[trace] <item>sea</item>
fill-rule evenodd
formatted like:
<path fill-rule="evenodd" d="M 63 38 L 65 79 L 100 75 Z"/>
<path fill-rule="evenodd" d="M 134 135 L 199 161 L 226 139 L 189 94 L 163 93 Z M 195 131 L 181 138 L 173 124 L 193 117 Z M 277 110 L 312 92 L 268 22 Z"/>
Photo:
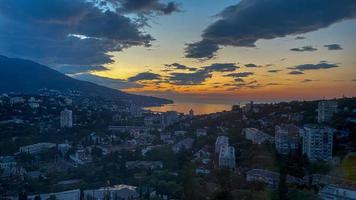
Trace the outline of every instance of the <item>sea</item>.
<path fill-rule="evenodd" d="M 208 103 L 204 103 L 180 102 L 176 102 L 172 104 L 166 104 L 161 106 L 155 107 L 147 107 L 144 109 L 149 110 L 155 112 L 160 112 L 175 111 L 181 113 L 188 114 L 191 108 L 192 110 L 193 108 L 194 114 L 199 115 L 208 114 L 225 111 L 230 111 L 232 107 L 232 104 L 226 104 Z"/>

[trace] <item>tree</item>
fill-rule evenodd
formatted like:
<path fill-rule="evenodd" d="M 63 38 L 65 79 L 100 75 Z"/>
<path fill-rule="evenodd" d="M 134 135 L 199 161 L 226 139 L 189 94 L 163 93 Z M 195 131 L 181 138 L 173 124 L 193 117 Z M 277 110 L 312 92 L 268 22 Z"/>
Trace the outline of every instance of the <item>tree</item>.
<path fill-rule="evenodd" d="M 95 158 L 99 158 L 102 157 L 103 154 L 102 149 L 98 148 L 99 147 L 94 147 L 92 150 L 92 154 Z"/>
<path fill-rule="evenodd" d="M 281 166 L 280 173 L 280 178 L 278 188 L 279 196 L 279 200 L 286 200 L 288 199 L 288 195 L 287 180 L 287 174 L 284 166 Z"/>
<path fill-rule="evenodd" d="M 27 193 L 24 191 L 19 193 L 19 198 L 17 199 L 22 200 L 27 200 L 28 198 L 27 197 Z"/>
<path fill-rule="evenodd" d="M 197 186 L 196 182 L 194 179 L 194 173 L 193 166 L 189 166 L 185 168 L 183 172 L 183 195 L 182 199 L 187 200 L 194 200 L 198 199 Z"/>
<path fill-rule="evenodd" d="M 219 191 L 215 194 L 213 199 L 220 200 L 232 200 L 233 198 L 231 193 L 232 189 L 232 184 L 231 171 L 228 169 L 222 169 L 216 171 L 216 179 L 217 183 L 219 186 Z"/>

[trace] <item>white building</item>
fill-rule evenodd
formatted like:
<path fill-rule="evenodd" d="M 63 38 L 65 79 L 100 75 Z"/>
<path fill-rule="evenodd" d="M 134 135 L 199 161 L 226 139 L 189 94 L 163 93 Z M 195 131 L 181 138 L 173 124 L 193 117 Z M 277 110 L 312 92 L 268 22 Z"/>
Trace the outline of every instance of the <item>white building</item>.
<path fill-rule="evenodd" d="M 17 162 L 16 161 L 14 157 L 12 156 L 0 156 L 0 168 L 5 170 L 6 169 L 11 169 L 15 167 L 16 167 Z"/>
<path fill-rule="evenodd" d="M 84 165 L 92 162 L 92 159 L 91 155 L 86 152 L 85 149 L 78 149 L 75 153 L 70 155 L 69 158 L 77 165 Z"/>
<path fill-rule="evenodd" d="M 54 148 L 57 145 L 53 143 L 36 143 L 38 144 L 34 144 L 20 147 L 19 150 L 19 152 L 23 153 L 36 154 L 48 149 Z"/>
<path fill-rule="evenodd" d="M 108 187 L 104 187 L 99 189 L 89 190 L 85 190 L 84 193 L 84 200 L 89 200 L 93 199 L 98 200 L 111 199 L 130 200 L 140 199 L 139 198 L 140 194 L 136 191 L 138 187 L 126 185 L 114 185 L 116 186 Z"/>
<path fill-rule="evenodd" d="M 261 144 L 267 142 L 274 142 L 274 137 L 255 128 L 246 128 L 242 130 L 242 134 L 244 135 L 246 139 L 252 141 L 253 144 Z"/>
<path fill-rule="evenodd" d="M 235 157 L 235 148 L 231 146 L 223 146 L 220 148 L 219 159 L 219 167 L 222 168 L 227 168 L 233 170 L 235 170 L 236 166 Z"/>
<path fill-rule="evenodd" d="M 40 104 L 35 102 L 29 102 L 28 104 L 31 108 L 36 109 L 34 108 L 39 108 L 40 106 Z"/>
<path fill-rule="evenodd" d="M 67 109 L 66 109 L 62 111 L 61 110 L 60 117 L 60 127 L 63 128 L 71 128 L 73 126 L 72 111 Z"/>
<path fill-rule="evenodd" d="M 207 136 L 207 133 L 206 129 L 197 129 L 196 132 L 197 137 Z"/>
<path fill-rule="evenodd" d="M 296 153 L 297 150 L 299 145 L 299 128 L 294 125 L 291 124 L 287 125 L 275 126 L 275 147 L 278 153 L 281 154 L 286 155 L 290 153 Z"/>
<path fill-rule="evenodd" d="M 318 104 L 318 123 L 321 123 L 328 122 L 338 110 L 338 105 L 336 101 L 330 101 L 332 100 L 327 101 L 323 100 L 325 101 L 320 101 Z"/>
<path fill-rule="evenodd" d="M 356 190 L 353 190 L 340 187 L 332 185 L 327 185 L 321 189 L 318 194 L 322 200 L 356 200 Z"/>
<path fill-rule="evenodd" d="M 61 154 L 63 156 L 68 152 L 71 147 L 72 146 L 66 143 L 62 143 L 64 144 L 58 144 L 57 149 Z"/>
<path fill-rule="evenodd" d="M 173 111 L 169 111 L 164 113 L 163 113 L 161 117 L 161 123 L 163 128 L 167 127 L 168 126 L 172 125 L 177 122 L 179 121 L 179 116 L 177 112 Z"/>
<path fill-rule="evenodd" d="M 246 181 L 249 182 L 257 181 L 259 182 L 263 182 L 273 187 L 277 187 L 279 183 L 280 179 L 280 173 L 272 171 L 261 169 L 253 169 L 246 172 Z M 287 183 L 290 184 L 302 184 L 303 182 L 303 180 L 299 178 L 293 176 L 287 175 L 286 180 Z"/>
<path fill-rule="evenodd" d="M 315 124 L 307 124 L 309 125 L 305 125 L 301 131 L 302 141 L 303 154 L 306 154 L 311 161 L 321 160 L 328 161 L 332 160 L 332 152 L 333 138 L 333 134 L 334 130 L 330 128 L 323 126 Z"/>
<path fill-rule="evenodd" d="M 10 104 L 14 104 L 23 103 L 25 102 L 25 99 L 22 97 L 11 97 L 10 100 Z"/>
<path fill-rule="evenodd" d="M 225 147 L 229 146 L 229 138 L 225 136 L 218 136 L 215 143 L 215 153 L 220 153 L 220 149 L 225 146 L 227 146 Z"/>
<path fill-rule="evenodd" d="M 62 191 L 64 192 L 50 193 L 36 195 L 32 195 L 27 198 L 30 200 L 35 200 L 36 196 L 40 196 L 41 199 L 50 199 L 52 195 L 53 196 L 57 198 L 55 199 L 62 200 L 80 200 L 80 189 L 74 189 L 76 190 Z"/>

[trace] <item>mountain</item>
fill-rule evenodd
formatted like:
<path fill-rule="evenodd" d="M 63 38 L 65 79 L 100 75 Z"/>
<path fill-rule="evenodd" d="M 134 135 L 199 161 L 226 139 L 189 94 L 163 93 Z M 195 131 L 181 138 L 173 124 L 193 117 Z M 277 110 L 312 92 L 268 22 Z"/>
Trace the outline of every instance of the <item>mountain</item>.
<path fill-rule="evenodd" d="M 0 92 L 3 93 L 13 92 L 20 93 L 36 93 L 38 90 L 43 88 L 52 89 L 63 91 L 70 89 L 80 91 L 85 94 L 93 96 L 100 96 L 105 98 L 129 101 L 137 105 L 144 106 L 154 106 L 171 103 L 171 100 L 147 96 L 136 95 L 127 93 L 88 82 L 74 79 L 48 67 L 28 60 L 4 57 L 0 55 Z"/>

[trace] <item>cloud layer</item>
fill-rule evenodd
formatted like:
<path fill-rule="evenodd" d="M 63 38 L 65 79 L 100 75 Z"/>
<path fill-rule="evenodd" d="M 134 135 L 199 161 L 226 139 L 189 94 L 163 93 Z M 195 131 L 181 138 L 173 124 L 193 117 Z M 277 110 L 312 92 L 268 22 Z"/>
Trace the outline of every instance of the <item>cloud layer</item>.
<path fill-rule="evenodd" d="M 292 51 L 301 52 L 309 51 L 309 52 L 313 51 L 317 51 L 318 49 L 311 46 L 302 46 L 304 47 L 297 48 L 293 48 L 289 49 Z"/>
<path fill-rule="evenodd" d="M 162 77 L 158 74 L 157 74 L 149 72 L 142 72 L 144 73 L 140 73 L 132 77 L 128 78 L 129 81 L 134 82 L 140 81 L 153 80 L 158 80 Z"/>
<path fill-rule="evenodd" d="M 132 46 L 149 46 L 153 38 L 141 30 L 142 25 L 134 21 L 125 15 L 124 10 L 132 9 L 131 12 L 137 11 L 140 15 L 142 10 L 149 11 L 159 11 L 168 14 L 176 10 L 173 4 L 164 4 L 157 0 L 150 0 L 146 1 L 138 0 L 132 0 L 128 1 L 120 0 L 100 0 L 96 1 L 82 0 L 38 0 L 34 1 L 22 0 L 2 0 L 0 8 L 0 53 L 12 57 L 19 57 L 31 59 L 49 65 L 100 65 L 113 62 L 112 57 L 107 53 L 115 51 L 119 51 Z M 106 8 L 108 3 L 117 3 L 120 7 L 114 10 Z"/>
<path fill-rule="evenodd" d="M 158 14 L 166 14 L 164 15 L 170 14 L 179 10 L 177 3 L 173 2 L 164 3 L 159 0 L 111 0 L 110 2 L 115 4 L 119 4 L 118 6 L 120 11 L 129 12 L 136 12 L 147 13 L 158 12 Z"/>
<path fill-rule="evenodd" d="M 187 44 L 185 50 L 185 55 L 187 58 L 206 59 L 210 59 L 214 57 L 215 57 L 215 53 L 219 50 L 219 46 L 213 42 L 212 42 L 208 40 L 204 40 L 194 43 Z"/>
<path fill-rule="evenodd" d="M 329 45 L 325 45 L 323 46 L 329 49 L 327 50 L 342 50 L 343 49 L 340 44 L 327 44 Z"/>
<path fill-rule="evenodd" d="M 291 75 L 300 75 L 305 74 L 303 72 L 299 71 L 292 71 L 288 73 Z"/>
<path fill-rule="evenodd" d="M 189 67 L 185 65 L 177 63 L 173 63 L 171 64 L 167 64 L 165 65 L 168 69 L 169 70 L 173 69 L 178 70 L 182 70 L 195 71 L 198 69 L 194 67 Z"/>
<path fill-rule="evenodd" d="M 234 63 L 215 63 L 209 66 L 204 67 L 204 71 L 205 70 L 209 72 L 230 72 L 234 71 L 238 68 L 240 68 Z"/>
<path fill-rule="evenodd" d="M 306 64 L 298 65 L 294 67 L 289 68 L 289 69 L 293 69 L 302 71 L 309 70 L 314 70 L 327 69 L 339 67 L 337 64 L 333 64 L 324 62 L 321 62 L 317 64 Z"/>
<path fill-rule="evenodd" d="M 356 17 L 356 1 L 352 0 L 327 0 L 270 0 L 243 0 L 236 5 L 228 7 L 218 14 L 219 19 L 205 29 L 202 35 L 203 40 L 196 43 L 189 44 L 186 49 L 186 57 L 191 58 L 208 59 L 213 57 L 220 46 L 229 46 L 254 47 L 256 42 L 261 39 L 272 39 L 289 35 L 294 35 L 306 33 L 330 26 L 332 24 L 347 19 L 351 19 Z M 205 48 L 202 46 L 208 46 L 211 48 Z"/>
<path fill-rule="evenodd" d="M 192 73 L 179 73 L 175 72 L 170 74 L 169 81 L 174 84 L 179 85 L 197 85 L 201 84 L 207 79 L 212 77 L 212 74 L 204 70 L 199 70 L 199 71 Z"/>
<path fill-rule="evenodd" d="M 253 72 L 240 72 L 236 73 L 231 73 L 223 76 L 227 77 L 231 77 L 236 78 L 246 77 L 250 76 L 254 74 Z"/>

